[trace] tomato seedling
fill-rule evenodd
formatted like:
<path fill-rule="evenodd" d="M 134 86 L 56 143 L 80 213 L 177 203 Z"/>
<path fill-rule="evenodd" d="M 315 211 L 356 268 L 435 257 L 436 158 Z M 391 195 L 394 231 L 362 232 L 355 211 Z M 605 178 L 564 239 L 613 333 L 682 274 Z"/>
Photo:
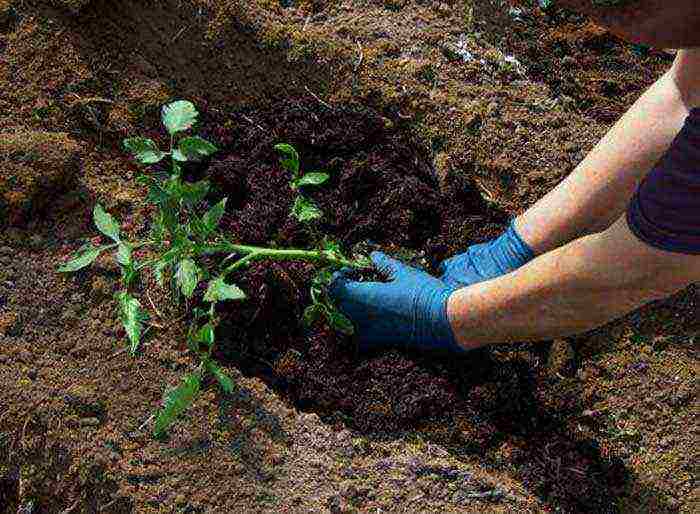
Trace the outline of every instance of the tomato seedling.
<path fill-rule="evenodd" d="M 99 204 L 94 207 L 93 217 L 96 228 L 112 242 L 102 245 L 86 244 L 78 250 L 72 259 L 59 268 L 59 272 L 75 272 L 90 265 L 104 252 L 111 252 L 121 271 L 121 290 L 115 295 L 132 356 L 137 353 L 149 315 L 132 292 L 134 283 L 147 271 L 152 273 L 160 287 L 171 286 L 177 298 L 193 299 L 199 283 L 206 283 L 202 304 L 192 308 L 193 320 L 188 332 L 188 347 L 201 361 L 195 372 L 187 375 L 179 386 L 168 394 L 162 408 L 156 416 L 153 434 L 161 437 L 177 417 L 192 404 L 207 373 L 213 376 L 224 393 L 231 394 L 235 384 L 212 357 L 216 345 L 217 303 L 243 301 L 246 295 L 230 278 L 254 261 L 279 261 L 290 260 L 312 262 L 320 268 L 311 288 L 313 304 L 305 310 L 304 321 L 308 323 L 325 316 L 331 326 L 347 334 L 352 334 L 353 324 L 335 308 L 324 289 L 330 283 L 332 271 L 341 267 L 362 268 L 370 266 L 367 257 L 347 257 L 336 243 L 323 239 L 316 249 L 282 249 L 245 245 L 233 241 L 219 229 L 219 224 L 226 211 L 226 197 L 212 205 L 205 202 L 210 193 L 210 183 L 206 180 L 188 182 L 182 178 L 182 164 L 189 161 L 199 161 L 214 155 L 218 150 L 214 144 L 198 136 L 185 135 L 197 121 L 198 113 L 194 105 L 187 101 L 177 101 L 162 108 L 162 121 L 170 136 L 169 148 L 164 152 L 151 138 L 135 137 L 124 140 L 123 146 L 140 164 L 150 166 L 170 158 L 169 172 L 144 174 L 137 180 L 148 189 L 147 202 L 155 206 L 155 213 L 151 221 L 150 236 L 144 241 L 128 241 L 121 232 L 120 223 Z M 299 156 L 291 145 L 280 144 L 274 147 L 284 155 L 283 166 L 292 172 L 292 188 L 321 185 L 329 179 L 328 173 L 319 172 L 302 174 L 299 167 Z M 322 213 L 311 201 L 300 195 L 291 213 L 300 221 L 305 222 L 320 218 Z M 136 249 L 150 249 L 149 257 L 138 259 Z M 219 265 L 212 264 L 211 256 L 222 255 Z"/>

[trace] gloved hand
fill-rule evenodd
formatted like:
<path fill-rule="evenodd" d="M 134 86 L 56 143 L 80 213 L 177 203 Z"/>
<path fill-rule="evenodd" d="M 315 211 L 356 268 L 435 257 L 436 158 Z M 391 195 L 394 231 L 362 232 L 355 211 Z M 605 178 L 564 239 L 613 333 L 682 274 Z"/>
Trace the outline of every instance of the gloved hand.
<path fill-rule="evenodd" d="M 440 279 L 447 284 L 454 287 L 464 287 L 491 279 L 511 272 L 535 258 L 532 250 L 521 238 L 516 231 L 512 222 L 506 231 L 500 236 L 488 242 L 471 246 L 464 252 L 442 262 L 439 267 Z"/>
<path fill-rule="evenodd" d="M 466 351 L 456 343 L 446 312 L 448 298 L 457 288 L 448 286 L 440 280 L 424 272 L 406 265 L 379 252 L 372 252 L 371 257 L 376 267 L 389 276 L 390 282 L 354 282 L 347 277 L 348 270 L 341 270 L 335 274 L 329 290 L 330 295 L 340 309 L 354 322 L 361 350 L 393 346 L 409 349 L 430 350 L 444 350 L 461 353 Z"/>

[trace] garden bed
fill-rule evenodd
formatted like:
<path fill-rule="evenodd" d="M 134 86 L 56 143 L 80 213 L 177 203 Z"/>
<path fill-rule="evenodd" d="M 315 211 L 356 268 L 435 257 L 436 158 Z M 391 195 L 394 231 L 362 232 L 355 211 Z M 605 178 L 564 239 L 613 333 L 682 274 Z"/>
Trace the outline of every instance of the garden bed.
<path fill-rule="evenodd" d="M 428 2 L 420 1 L 286 2 L 159 1 L 146 10 L 140 2 L 88 2 L 0 2 L 0 131 L 38 136 L 22 138 L 23 150 L 1 155 L 24 180 L 5 182 L 16 217 L 0 231 L 0 512 L 34 508 L 35 512 L 289 512 L 466 512 L 694 512 L 697 495 L 690 476 L 696 457 L 693 410 L 697 389 L 697 292 L 695 288 L 591 333 L 543 345 L 511 345 L 475 352 L 463 361 L 391 350 L 358 354 L 351 337 L 337 334 L 320 321 L 306 328 L 299 318 L 309 299 L 310 265 L 289 263 L 257 264 L 235 278 L 250 298 L 222 309 L 218 357 L 237 385 L 234 394 L 224 395 L 210 383 L 163 442 L 150 437 L 151 415 L 195 362 L 187 352 L 183 310 L 153 287 L 139 297 L 154 320 L 137 358 L 128 356 L 114 300 L 119 271 L 108 258 L 73 276 L 58 275 L 54 269 L 88 237 L 96 236 L 90 214 L 98 200 L 136 232 L 143 230 L 149 213 L 134 177 L 140 172 L 120 147 L 123 137 L 145 134 L 168 146 L 158 127 L 159 106 L 175 98 L 190 98 L 202 111 L 201 133 L 221 148 L 204 164 L 187 168 L 187 178 L 208 177 L 216 187 L 209 201 L 229 197 L 223 228 L 237 242 L 303 247 L 316 237 L 287 214 L 295 194 L 272 146 L 281 141 L 296 145 L 305 170 L 328 170 L 330 183 L 309 193 L 326 214 L 317 229 L 341 242 L 346 250 L 379 248 L 430 270 L 443 258 L 490 237 L 567 174 L 642 90 L 670 64 L 669 54 L 631 47 L 574 16 L 539 11 L 532 2 Z M 56 141 L 54 155 L 33 162 L 34 141 Z M 39 172 L 47 161 L 57 179 L 47 192 Z"/>

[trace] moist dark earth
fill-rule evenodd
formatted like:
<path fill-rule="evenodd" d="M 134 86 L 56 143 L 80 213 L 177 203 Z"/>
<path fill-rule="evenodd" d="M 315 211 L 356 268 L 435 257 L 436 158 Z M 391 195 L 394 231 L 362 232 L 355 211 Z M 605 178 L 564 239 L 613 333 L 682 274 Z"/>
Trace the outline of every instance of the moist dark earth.
<path fill-rule="evenodd" d="M 303 263 L 260 263 L 234 277 L 250 299 L 223 307 L 218 356 L 238 388 L 228 397 L 210 382 L 163 442 L 150 437 L 151 415 L 196 362 L 185 348 L 186 316 L 168 295 L 147 283 L 139 297 L 153 319 L 139 356 L 128 356 L 113 294 L 118 287 L 118 268 L 106 257 L 84 272 L 65 277 L 54 270 L 72 251 L 97 234 L 90 217 L 96 201 L 121 220 L 126 234 L 145 233 L 150 214 L 135 178 L 142 172 L 123 152 L 121 139 L 142 134 L 168 146 L 160 125 L 160 106 L 176 99 L 191 99 L 203 114 L 197 130 L 222 148 L 210 161 L 187 169 L 188 179 L 209 178 L 216 187 L 209 201 L 229 197 L 223 226 L 233 240 L 307 248 L 327 234 L 349 251 L 380 249 L 433 272 L 441 259 L 489 238 L 566 176 L 626 109 L 672 63 L 672 52 L 630 46 L 579 16 L 555 9 L 542 13 L 534 1 L 428 2 L 422 0 L 323 2 L 164 0 L 152 2 L 88 0 L 0 1 L 0 208 L 12 214 L 0 224 L 0 512 L 586 512 L 697 512 L 697 339 L 700 329 L 696 286 L 585 335 L 540 344 L 499 346 L 460 358 L 411 354 L 400 348 L 359 354 L 352 338 L 332 332 L 323 322 L 306 328 L 300 322 L 313 270 Z M 293 194 L 272 146 L 281 141 L 297 146 L 305 171 L 327 170 L 332 180 L 322 188 L 306 191 L 326 212 L 322 223 L 305 229 L 288 216 Z"/>
<path fill-rule="evenodd" d="M 316 102 L 287 102 L 267 112 L 210 116 L 202 132 L 220 137 L 224 147 L 203 172 L 231 202 L 222 226 L 231 237 L 243 243 L 301 247 L 315 246 L 322 235 L 328 235 L 350 250 L 367 241 L 378 248 L 413 251 L 432 266 L 457 249 L 500 231 L 507 215 L 488 205 L 468 179 L 451 174 L 441 185 L 427 158 L 428 151 L 407 129 L 385 127 L 392 122 L 373 111 L 353 105 L 331 109 Z M 401 428 L 404 423 L 453 408 L 457 401 L 457 382 L 460 376 L 473 376 L 453 365 L 452 377 L 444 367 L 431 365 L 427 359 L 412 360 L 397 353 L 370 358 L 357 356 L 353 339 L 336 334 L 320 324 L 306 331 L 299 323 L 304 306 L 310 303 L 308 287 L 314 272 L 312 265 L 297 263 L 258 263 L 237 280 L 251 300 L 227 313 L 223 335 L 230 341 L 223 354 L 247 353 L 273 365 L 264 373 L 301 407 L 356 420 L 359 428 L 376 431 Z M 309 193 L 326 214 L 324 220 L 313 228 L 300 223 L 289 215 L 295 193 L 289 188 L 289 177 L 272 148 L 279 141 L 291 142 L 302 155 L 302 170 L 325 170 L 333 177 L 325 187 Z M 225 119 L 241 119 L 244 115 L 250 123 L 233 123 L 237 130 L 220 129 Z M 279 330 L 269 331 L 271 319 Z"/>

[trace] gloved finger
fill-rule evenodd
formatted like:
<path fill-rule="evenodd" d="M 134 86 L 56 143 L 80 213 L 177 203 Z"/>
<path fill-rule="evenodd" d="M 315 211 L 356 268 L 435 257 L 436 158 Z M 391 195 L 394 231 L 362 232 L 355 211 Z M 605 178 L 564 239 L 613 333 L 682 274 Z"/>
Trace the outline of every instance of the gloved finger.
<path fill-rule="evenodd" d="M 398 273 L 406 267 L 403 263 L 386 255 L 381 252 L 375 251 L 370 254 L 370 257 L 376 267 L 382 272 L 387 274 L 390 279 L 394 279 Z"/>
<path fill-rule="evenodd" d="M 328 288 L 328 292 L 331 299 L 337 303 L 342 307 L 343 304 L 354 301 L 362 295 L 363 287 L 367 285 L 367 283 L 363 283 L 352 280 L 341 270 L 333 275 L 333 280 Z"/>
<path fill-rule="evenodd" d="M 447 272 L 448 268 L 455 257 L 450 257 L 452 258 L 445 259 L 439 263 L 437 270 L 440 275 L 444 275 Z"/>
<path fill-rule="evenodd" d="M 449 275 L 443 275 L 439 277 L 441 281 L 442 281 L 449 287 L 454 290 L 464 286 L 460 283 L 460 282 L 454 279 Z"/>
<path fill-rule="evenodd" d="M 332 278 L 331 283 L 338 279 L 343 278 L 347 278 L 347 274 L 348 275 L 353 271 L 352 268 L 348 267 L 343 267 L 332 274 Z"/>

